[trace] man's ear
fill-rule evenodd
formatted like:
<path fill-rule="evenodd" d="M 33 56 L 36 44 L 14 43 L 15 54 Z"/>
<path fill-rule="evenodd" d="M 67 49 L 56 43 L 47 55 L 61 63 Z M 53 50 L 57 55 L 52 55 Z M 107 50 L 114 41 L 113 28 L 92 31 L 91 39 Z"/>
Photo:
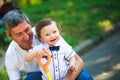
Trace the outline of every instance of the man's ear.
<path fill-rule="evenodd" d="M 12 38 L 11 34 L 6 34 L 8 38 L 12 40 Z"/>

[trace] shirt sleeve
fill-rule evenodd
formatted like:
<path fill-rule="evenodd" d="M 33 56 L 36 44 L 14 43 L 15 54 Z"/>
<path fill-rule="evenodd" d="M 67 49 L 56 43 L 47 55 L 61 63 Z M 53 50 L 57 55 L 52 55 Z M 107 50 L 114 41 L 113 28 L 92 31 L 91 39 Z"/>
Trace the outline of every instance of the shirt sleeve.
<path fill-rule="evenodd" d="M 63 49 L 62 47 L 63 50 L 64 48 L 65 57 L 68 61 L 71 57 L 75 56 L 73 55 L 77 53 L 73 50 L 72 46 L 70 46 L 61 36 L 61 41 Z"/>
<path fill-rule="evenodd" d="M 5 64 L 7 72 L 8 72 L 9 80 L 19 80 L 21 78 L 20 73 L 16 66 L 15 67 L 15 63 L 12 57 L 10 56 L 12 55 L 6 55 L 5 60 Z"/>
<path fill-rule="evenodd" d="M 40 45 L 35 45 L 37 46 L 33 46 L 33 48 L 27 51 L 30 53 L 32 53 L 42 49 L 44 47 Z"/>

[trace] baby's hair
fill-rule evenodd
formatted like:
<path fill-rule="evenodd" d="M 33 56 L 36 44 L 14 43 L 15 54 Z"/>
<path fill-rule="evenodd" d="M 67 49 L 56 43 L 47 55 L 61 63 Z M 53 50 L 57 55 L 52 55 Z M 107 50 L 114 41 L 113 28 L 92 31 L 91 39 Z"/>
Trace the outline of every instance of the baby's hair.
<path fill-rule="evenodd" d="M 60 26 L 58 25 L 56 21 L 50 18 L 44 18 L 46 19 L 42 19 L 39 21 L 38 22 L 36 26 L 36 30 L 35 28 L 36 32 L 36 36 L 39 40 L 41 37 L 40 32 L 43 27 L 44 29 L 44 27 L 53 23 L 55 23 L 59 30 L 60 30 Z"/>

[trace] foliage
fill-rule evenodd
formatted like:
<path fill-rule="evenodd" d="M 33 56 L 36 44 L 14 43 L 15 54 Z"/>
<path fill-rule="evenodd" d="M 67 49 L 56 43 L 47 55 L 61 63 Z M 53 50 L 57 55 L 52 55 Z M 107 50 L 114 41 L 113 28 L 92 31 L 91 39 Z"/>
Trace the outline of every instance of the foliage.
<path fill-rule="evenodd" d="M 62 30 L 62 34 L 63 36 L 68 42 L 70 44 L 73 46 L 74 46 L 80 42 L 84 40 L 89 38 L 93 38 L 101 34 L 102 27 L 99 26 L 99 22 L 106 20 L 108 20 L 112 23 L 109 24 L 116 23 L 119 19 L 120 18 L 119 11 L 120 13 L 119 8 L 118 0 L 114 1 L 111 0 L 107 2 L 108 1 L 100 0 L 101 1 L 83 0 L 79 1 L 75 0 L 74 1 L 68 0 L 63 1 L 59 0 L 58 1 L 52 0 L 50 1 L 44 1 L 40 4 L 38 5 L 34 5 L 25 7 L 21 7 L 23 11 L 27 14 L 32 22 L 33 26 L 35 26 L 35 25 L 39 19 L 47 17 L 50 17 L 56 19 L 57 21 L 61 26 Z M 28 8 L 30 7 L 31 9 Z"/>
<path fill-rule="evenodd" d="M 26 6 L 24 5 L 28 6 L 26 5 L 32 5 L 39 4 L 43 1 L 41 0 L 18 0 L 17 4 L 19 5 L 20 6 Z M 19 3 L 20 4 L 18 4 L 18 3 Z"/>
<path fill-rule="evenodd" d="M 99 22 L 103 22 L 106 20 L 108 20 L 109 21 L 111 25 L 119 21 L 120 16 L 120 12 L 119 8 L 120 6 L 118 2 L 120 0 L 108 0 L 110 1 L 101 0 L 95 1 L 97 0 L 79 0 L 81 1 L 73 0 L 41 0 L 39 1 L 35 0 L 35 4 L 36 2 L 40 3 L 35 5 L 27 4 L 27 2 L 28 1 L 29 4 L 31 2 L 29 0 L 22 0 L 25 1 L 26 1 L 26 3 L 23 5 L 27 5 L 26 6 L 19 5 L 20 8 L 27 14 L 30 19 L 32 23 L 32 27 L 33 25 L 34 27 L 38 20 L 39 20 L 43 18 L 50 17 L 56 20 L 61 26 L 62 30 L 62 34 L 65 39 L 70 44 L 73 46 L 77 45 L 80 42 L 86 39 L 91 38 L 95 38 L 95 37 L 100 35 L 103 29 L 101 28 L 104 28 L 99 25 Z M 21 0 L 18 0 L 18 3 L 20 1 L 22 2 Z"/>
<path fill-rule="evenodd" d="M 0 28 L 0 39 L 1 37 L 0 42 L 1 46 L 0 47 L 4 46 L 5 47 L 8 45 L 11 40 L 6 37 L 6 34 L 3 28 Z"/>
<path fill-rule="evenodd" d="M 4 68 L 0 70 L 0 80 L 9 80 L 7 73 L 5 69 L 6 68 Z"/>

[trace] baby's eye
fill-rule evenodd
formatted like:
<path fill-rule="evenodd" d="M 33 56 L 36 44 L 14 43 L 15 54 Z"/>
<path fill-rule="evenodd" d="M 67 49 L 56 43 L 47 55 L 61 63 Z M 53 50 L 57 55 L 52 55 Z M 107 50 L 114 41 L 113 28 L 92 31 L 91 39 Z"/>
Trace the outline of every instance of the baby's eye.
<path fill-rule="evenodd" d="M 46 36 L 49 36 L 49 34 L 46 34 Z"/>
<path fill-rule="evenodd" d="M 56 31 L 52 32 L 54 33 L 58 32 Z"/>

